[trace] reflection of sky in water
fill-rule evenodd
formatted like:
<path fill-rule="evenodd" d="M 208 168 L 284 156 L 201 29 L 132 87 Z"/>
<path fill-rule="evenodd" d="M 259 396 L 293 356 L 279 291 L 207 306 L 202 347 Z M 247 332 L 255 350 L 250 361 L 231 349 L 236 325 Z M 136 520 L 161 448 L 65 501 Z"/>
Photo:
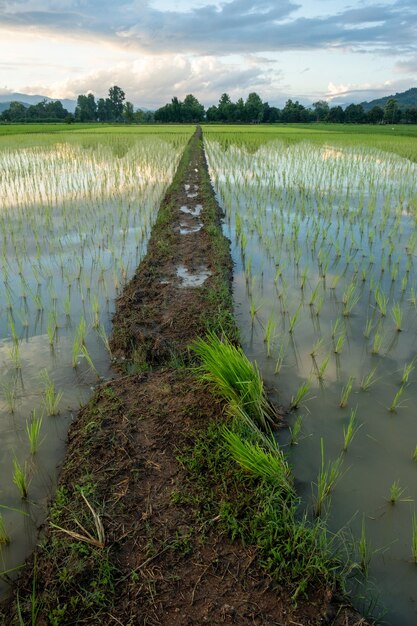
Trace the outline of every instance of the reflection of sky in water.
<path fill-rule="evenodd" d="M 43 519 L 47 499 L 51 496 L 56 480 L 56 467 L 63 457 L 68 425 L 99 380 L 80 350 L 75 351 L 78 366 L 72 367 L 74 338 L 82 317 L 86 323 L 86 348 L 100 377 L 111 377 L 109 358 L 102 336 L 110 333 L 114 302 L 124 283 L 133 273 L 145 251 L 147 240 L 160 200 L 174 172 L 181 148 L 158 138 L 129 140 L 126 149 L 115 155 L 111 140 L 104 138 L 88 148 L 74 141 L 30 148 L 0 150 L 0 234 L 1 246 L 0 269 L 0 428 L 2 443 L 0 462 L 0 509 L 11 537 L 11 544 L 0 548 L 0 572 L 20 565 L 31 550 L 36 536 L 36 526 Z M 63 393 L 60 416 L 43 416 L 41 444 L 38 454 L 31 460 L 25 424 L 35 408 L 38 417 L 45 413 L 42 395 L 44 387 L 40 374 L 43 369 L 47 370 L 58 391 Z M 30 480 L 28 504 L 21 501 L 12 479 L 14 455 L 22 465 L 27 461 Z M 11 388 L 15 388 L 16 408 L 14 415 L 9 413 L 6 397 Z M 20 370 L 16 371 L 13 358 L 13 336 L 18 342 Z M 27 516 L 1 507 L 23 509 Z"/>
<path fill-rule="evenodd" d="M 416 246 L 416 165 L 396 156 L 370 150 L 337 149 L 300 144 L 284 148 L 281 144 L 263 146 L 253 156 L 235 147 L 222 151 L 217 143 L 208 142 L 208 156 L 220 201 L 226 210 L 226 234 L 230 237 L 235 268 L 234 289 L 237 316 L 246 352 L 259 363 L 267 384 L 281 403 L 287 406 L 299 385 L 308 379 L 312 381 L 307 400 L 298 412 L 303 416 L 303 432 L 299 445 L 288 449 L 299 491 L 306 503 L 311 502 L 312 486 L 320 466 L 320 438 L 324 439 L 326 460 L 339 456 L 351 409 L 357 408 L 357 421 L 361 426 L 344 457 L 344 473 L 333 495 L 328 521 L 333 531 L 345 525 L 359 538 L 363 515 L 373 549 L 379 549 L 370 568 L 384 603 L 390 607 L 387 623 L 398 626 L 417 622 L 415 568 L 411 566 L 411 518 L 417 496 L 416 462 L 411 459 L 417 442 L 415 414 L 417 370 L 413 371 L 396 414 L 388 410 L 401 383 L 403 367 L 417 356 L 416 273 L 414 257 Z M 397 479 L 412 502 L 387 503 L 390 487 Z M 377 284 L 388 299 L 387 316 L 380 316 L 374 295 Z M 341 392 L 350 375 L 355 379 L 347 408 L 339 408 Z M 343 299 L 350 287 L 357 301 L 350 316 L 343 317 Z M 396 331 L 390 307 L 399 302 L 403 313 L 402 333 Z M 367 393 L 360 390 L 360 380 L 376 366 L 376 381 Z M 274 327 L 271 359 L 266 356 L 265 333 L 268 321 Z M 329 354 L 329 363 L 320 386 L 316 370 Z M 379 355 L 371 352 L 377 330 L 383 339 Z M 279 376 L 274 372 L 282 343 L 285 356 Z M 335 340 L 342 334 L 346 336 L 339 356 L 334 353 Z M 289 332 L 289 319 L 300 308 L 293 336 Z M 373 324 L 368 340 L 363 335 L 368 319 Z M 315 363 L 311 355 L 315 342 L 320 341 Z M 250 312 L 251 303 L 258 310 L 252 324 Z M 336 337 L 332 340 L 332 327 L 340 319 Z M 289 441 L 289 432 L 280 434 L 283 444 Z"/>

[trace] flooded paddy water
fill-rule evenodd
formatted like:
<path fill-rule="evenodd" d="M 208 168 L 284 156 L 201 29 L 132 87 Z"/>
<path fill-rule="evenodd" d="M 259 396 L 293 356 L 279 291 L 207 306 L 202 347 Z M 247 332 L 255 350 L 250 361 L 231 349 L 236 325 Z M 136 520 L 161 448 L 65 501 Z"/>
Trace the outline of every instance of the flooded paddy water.
<path fill-rule="evenodd" d="M 255 149 L 225 140 L 213 132 L 206 135 L 206 149 L 211 175 L 220 204 L 226 211 L 225 232 L 232 242 L 235 307 L 245 353 L 257 361 L 266 382 L 280 404 L 295 407 L 288 419 L 290 428 L 277 434 L 291 462 L 303 507 L 327 517 L 331 533 L 343 528 L 348 555 L 358 564 L 351 582 L 360 609 L 385 615 L 382 622 L 395 626 L 411 625 L 417 622 L 417 384 L 417 274 L 416 269 L 417 165 L 406 159 L 365 146 L 350 147 L 271 141 Z M 334 471 L 335 483 L 330 494 L 321 494 L 318 484 L 326 469 Z"/>
<path fill-rule="evenodd" d="M 176 132 L 154 134 L 74 132 L 52 136 L 0 137 L 0 438 L 0 595 L 8 593 L 7 579 L 16 573 L 33 548 L 39 524 L 44 520 L 47 502 L 54 492 L 58 465 L 63 459 L 67 429 L 80 406 L 88 400 L 94 386 L 111 375 L 111 355 L 108 342 L 115 299 L 140 262 L 163 195 L 172 178 L 191 129 L 184 128 Z"/>

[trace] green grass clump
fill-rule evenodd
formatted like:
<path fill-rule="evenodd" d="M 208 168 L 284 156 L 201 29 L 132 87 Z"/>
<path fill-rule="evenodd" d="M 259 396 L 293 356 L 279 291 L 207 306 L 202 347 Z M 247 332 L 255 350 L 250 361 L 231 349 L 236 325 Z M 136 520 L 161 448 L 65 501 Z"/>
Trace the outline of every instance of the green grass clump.
<path fill-rule="evenodd" d="M 342 560 L 336 556 L 336 539 L 329 536 L 324 522 L 318 517 L 309 520 L 308 513 L 300 514 L 299 502 L 294 489 L 288 462 L 269 429 L 269 424 L 272 408 L 266 399 L 257 367 L 250 363 L 240 348 L 211 334 L 205 340 L 199 339 L 191 347 L 203 362 L 198 371 L 203 380 L 210 382 L 215 393 L 226 401 L 226 409 L 229 419 L 227 427 L 221 423 L 211 422 L 206 431 L 197 435 L 194 446 L 179 458 L 200 491 L 205 513 L 212 519 L 219 518 L 223 527 L 232 538 L 257 547 L 260 565 L 276 580 L 290 588 L 294 600 L 301 594 L 305 594 L 316 584 L 334 587 L 342 575 Z M 324 500 L 340 476 L 341 458 L 325 467 L 322 459 L 322 469 L 328 473 L 321 480 Z"/>
<path fill-rule="evenodd" d="M 230 429 L 225 428 L 223 435 L 231 454 L 234 459 L 241 467 L 259 477 L 269 481 L 277 487 L 287 491 L 292 491 L 292 483 L 290 470 L 287 462 L 282 452 L 275 444 L 272 451 L 263 449 L 259 443 L 253 443 L 242 438 Z"/>
<path fill-rule="evenodd" d="M 311 520 L 299 511 L 299 502 L 286 471 L 288 467 L 284 455 L 268 437 L 269 445 L 265 443 L 265 435 L 239 417 L 233 420 L 228 430 L 221 423 L 211 422 L 205 431 L 197 435 L 193 447 L 180 458 L 196 488 L 200 492 L 205 511 L 212 519 L 219 517 L 221 525 L 231 538 L 256 547 L 260 565 L 281 585 L 288 585 L 294 600 L 317 584 L 334 587 L 343 567 L 342 562 L 336 556 L 336 539 L 330 538 L 323 521 L 319 518 Z"/>
<path fill-rule="evenodd" d="M 272 422 L 274 411 L 265 394 L 263 382 L 257 365 L 250 362 L 241 348 L 234 345 L 226 339 L 222 340 L 213 333 L 209 333 L 204 340 L 200 338 L 191 344 L 191 348 L 200 359 L 202 364 L 198 369 L 202 379 L 212 384 L 217 395 L 228 402 L 231 407 L 240 406 L 254 422 L 264 429 Z"/>

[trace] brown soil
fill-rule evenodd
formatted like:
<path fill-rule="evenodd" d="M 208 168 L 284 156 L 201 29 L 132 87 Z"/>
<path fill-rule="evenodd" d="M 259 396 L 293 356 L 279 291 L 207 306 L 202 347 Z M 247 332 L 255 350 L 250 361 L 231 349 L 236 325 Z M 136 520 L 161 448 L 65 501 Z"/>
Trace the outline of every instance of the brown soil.
<path fill-rule="evenodd" d="M 80 498 L 80 487 L 87 493 L 94 484 L 94 501 L 101 514 L 114 575 L 114 584 L 106 587 L 111 606 L 100 607 L 85 600 L 104 583 L 97 578 L 98 561 L 102 558 L 98 549 L 83 555 L 81 543 L 74 551 L 74 540 L 59 531 L 48 529 L 46 537 L 37 553 L 36 595 L 41 608 L 38 625 L 51 624 L 50 616 L 60 607 L 64 607 L 60 624 L 77 624 L 177 626 L 227 624 L 269 626 L 336 624 L 340 626 L 365 624 L 355 613 L 333 601 L 330 590 L 320 589 L 316 596 L 294 607 L 285 589 L 273 582 L 257 564 L 257 554 L 254 548 L 231 542 L 219 531 L 217 519 L 204 521 L 197 510 L 202 504 L 193 501 L 193 490 L 185 470 L 177 459 L 178 451 L 191 444 L 199 430 L 205 429 L 208 421 L 221 419 L 222 408 L 207 390 L 202 389 L 186 370 L 168 370 L 129 376 L 102 386 L 94 398 L 80 414 L 70 433 L 67 459 L 61 476 L 60 487 L 65 490 L 65 505 L 59 512 L 53 511 L 53 519 L 60 527 L 80 531 L 74 524 L 74 510 L 79 520 L 85 507 Z M 19 586 L 23 608 L 28 607 L 32 588 L 32 572 L 29 568 Z M 94 534 L 94 524 L 85 510 L 84 528 Z M 4 624 L 14 623 L 10 614 Z M 74 601 L 80 595 L 84 601 Z"/>
<path fill-rule="evenodd" d="M 202 388 L 188 369 L 167 366 L 174 359 L 187 358 L 187 344 L 213 324 L 232 327 L 229 284 L 231 265 L 227 244 L 217 229 L 221 214 L 210 191 L 203 152 L 196 141 L 191 147 L 191 160 L 180 165 L 179 173 L 164 202 L 143 263 L 119 300 L 113 342 L 120 364 L 129 363 L 128 371 L 158 365 L 154 371 L 131 373 L 100 387 L 70 429 L 67 455 L 49 520 L 56 525 L 45 528 L 36 555 L 36 568 L 30 562 L 17 586 L 19 602 L 15 599 L 4 608 L 3 624 L 18 624 L 18 605 L 25 623 L 30 623 L 34 579 L 38 626 L 79 624 L 173 626 L 189 626 L 225 624 L 269 626 L 303 626 L 325 624 L 344 626 L 366 624 L 362 618 L 336 598 L 330 589 L 311 590 L 309 599 L 300 599 L 296 608 L 287 590 L 267 576 L 260 565 L 256 548 L 231 541 L 222 531 L 219 516 L 210 516 L 201 492 L 191 479 L 183 456 L 209 424 L 224 419 L 222 406 L 207 389 Z M 72 537 L 61 529 L 96 536 L 93 518 L 80 492 L 101 516 L 105 532 L 105 547 L 99 548 Z M 199 287 L 185 287 L 176 274 L 181 263 L 192 273 L 205 266 L 212 275 Z M 197 204 L 203 204 L 201 219 L 204 227 L 197 232 L 181 235 L 178 228 L 193 228 L 200 219 L 180 210 L 185 205 L 194 212 Z M 188 197 L 185 183 L 196 197 Z"/>
<path fill-rule="evenodd" d="M 225 308 L 224 295 L 219 287 L 219 280 L 224 284 L 231 280 L 232 266 L 227 241 L 217 233 L 217 242 L 213 240 L 213 229 L 219 230 L 221 211 L 215 200 L 209 182 L 204 152 L 197 142 L 191 145 L 190 157 L 179 180 L 168 191 L 160 210 L 160 216 L 152 232 L 147 255 L 118 301 L 117 311 L 115 316 L 112 349 L 117 356 L 131 358 L 133 353 L 136 358 L 152 365 L 166 363 L 173 354 L 185 356 L 191 340 L 203 334 L 207 329 L 207 320 L 211 320 Z M 177 274 L 179 268 L 185 268 L 193 277 L 206 270 L 209 275 L 201 286 L 187 288 L 185 282 Z"/>

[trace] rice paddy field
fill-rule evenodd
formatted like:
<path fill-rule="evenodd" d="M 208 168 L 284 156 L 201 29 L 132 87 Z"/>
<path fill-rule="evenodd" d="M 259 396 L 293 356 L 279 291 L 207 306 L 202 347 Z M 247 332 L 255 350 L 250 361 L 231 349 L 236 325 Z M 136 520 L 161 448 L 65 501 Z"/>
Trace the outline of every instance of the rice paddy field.
<path fill-rule="evenodd" d="M 171 181 L 184 148 L 194 129 L 190 126 L 163 128 L 77 127 L 32 125 L 0 127 L 0 429 L 1 436 L 0 477 L 0 593 L 7 593 L 8 578 L 17 572 L 34 547 L 38 527 L 45 517 L 47 501 L 54 495 L 58 465 L 63 459 L 68 426 L 80 407 L 88 399 L 97 383 L 111 376 L 111 355 L 108 339 L 115 299 L 138 265 L 146 250 L 147 241 L 162 198 Z"/>
<path fill-rule="evenodd" d="M 215 191 L 226 213 L 225 232 L 233 244 L 235 308 L 243 347 L 250 358 L 256 361 L 277 402 L 292 409 L 288 417 L 289 429 L 277 433 L 292 466 L 303 508 L 312 516 L 327 517 L 330 532 L 342 532 L 347 552 L 363 573 L 350 581 L 357 606 L 393 626 L 417 623 L 417 425 L 417 291 L 416 258 L 417 236 L 417 153 L 416 130 L 405 127 L 302 126 L 270 128 L 209 126 L 204 129 L 206 154 Z"/>
<path fill-rule="evenodd" d="M 314 125 L 278 126 L 205 126 L 205 147 L 213 185 L 226 215 L 224 228 L 233 245 L 235 309 L 244 350 L 257 364 L 276 402 L 292 409 L 287 418 L 290 427 L 276 434 L 291 463 L 302 505 L 310 515 L 326 518 L 331 533 L 339 533 L 348 559 L 358 564 L 351 585 L 358 607 L 393 626 L 416 623 L 417 608 L 417 430 L 416 426 L 417 376 L 417 286 L 416 273 L 417 227 L 417 128 Z M 0 126 L 0 468 L 0 594 L 8 591 L 8 576 L 13 577 L 33 548 L 50 498 L 54 495 L 58 465 L 64 458 L 67 426 L 98 383 L 112 376 L 109 338 L 115 299 L 142 259 L 159 205 L 194 128 L 190 126 L 115 127 L 95 125 Z"/>

